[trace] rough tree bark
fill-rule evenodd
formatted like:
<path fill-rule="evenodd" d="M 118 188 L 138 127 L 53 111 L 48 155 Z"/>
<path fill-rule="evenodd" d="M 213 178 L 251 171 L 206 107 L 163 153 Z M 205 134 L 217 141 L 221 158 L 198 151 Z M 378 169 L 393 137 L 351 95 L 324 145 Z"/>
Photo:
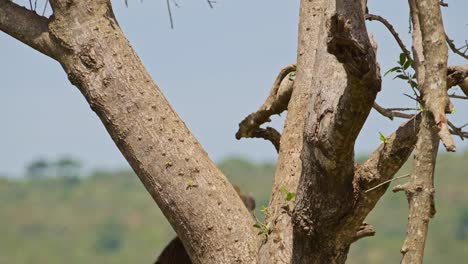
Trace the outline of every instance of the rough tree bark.
<path fill-rule="evenodd" d="M 429 221 L 435 215 L 434 192 L 434 172 L 440 138 L 448 151 L 456 151 L 452 140 L 445 115 L 445 111 L 449 105 L 449 101 L 447 93 L 447 50 L 446 41 L 439 4 L 438 0 L 409 0 L 413 27 L 413 51 L 415 55 L 414 64 L 419 88 L 421 92 L 424 109 L 423 116 L 416 146 L 411 179 L 408 183 L 394 187 L 394 191 L 405 191 L 409 205 L 409 213 L 407 235 L 401 250 L 403 255 L 401 263 L 408 264 L 413 264 L 423 263 L 424 250 Z"/>
<path fill-rule="evenodd" d="M 408 158 L 414 147 L 421 122 L 423 122 L 420 138 L 427 131 L 429 114 L 417 115 L 401 126 L 361 165 L 354 163 L 354 143 L 372 107 L 381 84 L 380 70 L 376 60 L 376 46 L 368 35 L 365 24 L 366 0 L 302 0 L 300 9 L 297 66 L 291 65 L 281 72 L 274 84 L 271 95 L 262 107 L 243 121 L 236 137 L 262 137 L 272 141 L 279 152 L 279 157 L 272 195 L 266 220 L 272 228 L 265 237 L 257 236 L 252 226 L 253 220 L 232 186 L 214 164 L 171 107 L 147 72 L 120 29 L 112 11 L 110 0 L 50 0 L 54 15 L 48 19 L 6 0 L 0 0 L 0 30 L 61 63 L 71 82 L 80 89 L 94 112 L 98 115 L 116 144 L 174 228 L 194 263 L 344 263 L 351 244 L 361 238 L 373 235 L 373 228 L 362 222 L 388 188 L 388 183 Z M 258 128 L 272 115 L 287 110 L 288 114 L 282 137 L 273 129 Z M 432 95 L 425 97 L 429 110 L 436 115 L 439 131 L 448 131 L 444 113 L 432 102 L 428 104 Z M 435 79 L 418 71 L 418 76 L 428 84 L 441 81 L 443 68 L 439 68 Z M 294 201 L 286 200 L 283 190 L 297 194 Z M 464 87 L 467 75 L 459 74 L 457 84 Z M 293 71 L 297 72 L 295 80 L 287 79 Z M 436 85 L 447 86 L 443 81 Z"/>
<path fill-rule="evenodd" d="M 221 172 L 213 163 L 171 107 L 149 75 L 121 31 L 112 12 L 110 1 L 104 0 L 85 1 L 81 0 L 50 0 L 54 15 L 49 20 L 6 0 L 0 0 L 0 29 L 10 35 L 60 62 L 71 82 L 78 87 L 87 100 L 91 108 L 100 118 L 114 141 L 172 225 L 195 263 L 254 263 L 257 249 L 257 240 L 251 216 L 234 189 Z"/>

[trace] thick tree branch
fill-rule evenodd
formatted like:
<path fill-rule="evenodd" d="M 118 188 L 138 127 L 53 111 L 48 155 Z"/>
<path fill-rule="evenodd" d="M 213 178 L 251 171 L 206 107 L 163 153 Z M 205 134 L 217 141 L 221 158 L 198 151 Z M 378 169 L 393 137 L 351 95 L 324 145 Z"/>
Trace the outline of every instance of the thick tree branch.
<path fill-rule="evenodd" d="M 409 205 L 409 212 L 407 232 L 407 236 L 401 250 L 403 256 L 401 264 L 423 264 L 424 248 L 427 234 L 429 219 L 433 217 L 435 213 L 434 198 L 434 187 L 433 183 L 434 171 L 439 143 L 438 132 L 434 120 L 430 112 L 423 112 L 423 116 L 414 155 L 413 167 L 410 182 L 397 186 L 392 190 L 397 191 L 405 191 Z"/>
<path fill-rule="evenodd" d="M 447 48 L 445 44 L 445 36 L 443 30 L 439 4 L 437 0 L 409 0 L 410 9 L 413 26 L 413 48 L 415 55 L 415 66 L 418 83 L 423 96 L 423 103 L 428 111 L 423 111 L 421 124 L 416 145 L 410 182 L 395 187 L 394 191 L 404 190 L 407 196 L 410 209 L 407 231 L 407 236 L 401 250 L 403 255 L 401 263 L 406 264 L 419 264 L 423 263 L 424 250 L 429 220 L 435 213 L 433 196 L 434 190 L 433 182 L 434 170 L 440 138 L 448 150 L 455 150 L 445 116 L 445 110 L 448 104 L 447 87 L 446 81 L 447 75 L 446 67 L 447 59 Z"/>
<path fill-rule="evenodd" d="M 417 135 L 421 121 L 421 114 L 418 114 L 400 126 L 393 134 L 386 138 L 386 142 L 381 144 L 378 149 L 374 152 L 364 164 L 356 168 L 356 173 L 355 180 L 357 185 L 361 191 L 366 191 L 388 180 L 390 180 L 406 161 L 413 150 L 417 137 Z M 363 200 L 367 200 L 377 193 L 381 195 L 385 192 L 386 188 L 380 188 L 362 195 L 370 195 Z M 373 200 L 376 202 L 375 197 Z"/>
<path fill-rule="evenodd" d="M 63 49 L 51 39 L 48 29 L 48 19 L 35 13 L 35 12 L 20 6 L 8 0 L 0 0 L 0 30 L 38 51 L 52 58 L 57 59 L 57 54 Z"/>
<path fill-rule="evenodd" d="M 328 1 L 314 1 L 302 0 L 301 5 L 300 34 L 298 56 L 298 70 L 290 106 L 294 102 L 303 98 L 306 102 L 303 109 L 307 109 L 303 145 L 300 155 L 300 175 L 295 206 L 292 216 L 294 245 L 292 263 L 344 263 L 351 242 L 359 226 L 347 226 L 348 239 L 341 239 L 340 233 L 328 232 L 345 226 L 344 221 L 353 210 L 355 204 L 353 188 L 354 168 L 354 143 L 372 107 L 377 93 L 380 89 L 380 70 L 376 60 L 376 51 L 366 30 L 362 1 Z"/>
<path fill-rule="evenodd" d="M 413 150 L 417 138 L 416 136 L 418 132 L 421 121 L 421 115 L 419 114 L 403 124 L 389 137 L 379 147 L 369 158 L 364 164 L 356 166 L 353 185 L 355 206 L 351 214 L 346 217 L 338 233 L 341 239 L 351 243 L 355 241 L 353 230 L 360 227 L 365 218 L 374 207 L 385 192 L 389 186 L 389 182 L 404 164 L 407 160 Z"/>
<path fill-rule="evenodd" d="M 73 84 L 79 88 L 92 109 L 99 117 L 117 146 L 129 163 L 171 224 L 183 243 L 193 263 L 213 264 L 244 263 L 255 263 L 258 246 L 252 218 L 234 189 L 222 173 L 209 158 L 204 150 L 169 104 L 157 85 L 153 81 L 120 29 L 113 14 L 110 0 L 78 1 L 50 0 L 55 14 L 47 26 L 53 38 L 65 51 L 56 56 Z"/>
<path fill-rule="evenodd" d="M 418 81 L 424 102 L 424 107 L 433 114 L 436 123 L 439 129 L 439 136 L 447 151 L 455 151 L 456 147 L 448 128 L 445 112 L 449 105 L 449 100 L 446 87 L 447 87 L 447 63 L 448 53 L 445 36 L 439 4 L 436 0 L 422 0 L 416 2 L 419 11 L 418 13 L 420 24 L 422 43 L 422 51 L 425 59 L 423 63 L 425 72 L 423 82 L 420 81 L 420 77 L 418 76 Z M 421 72 L 417 71 L 417 76 Z"/>
<path fill-rule="evenodd" d="M 272 115 L 279 114 L 278 115 L 287 110 L 287 108 L 292 92 L 296 68 L 297 67 L 293 64 L 282 69 L 278 75 L 272 87 L 269 95 L 265 103 L 255 112 L 246 117 L 239 125 L 239 129 L 236 135 L 236 139 L 247 138 L 262 138 L 271 141 L 277 151 L 279 151 L 281 135 L 274 128 L 268 127 L 265 129 L 259 127 L 266 122 L 270 122 L 270 118 Z"/>

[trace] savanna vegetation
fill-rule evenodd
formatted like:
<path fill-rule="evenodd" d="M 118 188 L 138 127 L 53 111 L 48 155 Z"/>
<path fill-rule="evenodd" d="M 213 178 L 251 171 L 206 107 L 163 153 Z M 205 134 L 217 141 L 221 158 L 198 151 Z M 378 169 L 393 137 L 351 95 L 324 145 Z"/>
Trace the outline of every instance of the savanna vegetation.
<path fill-rule="evenodd" d="M 168 242 L 175 236 L 174 232 L 150 197 L 146 193 L 143 186 L 129 169 L 109 171 L 96 170 L 88 175 L 73 176 L 57 174 L 57 162 L 46 162 L 51 176 L 31 177 L 29 166 L 26 172 L 30 176 L 20 179 L 6 178 L 0 179 L 0 255 L 0 264 L 23 263 L 51 264 L 60 263 L 151 263 Z M 466 189 L 468 182 L 466 167 L 468 152 L 457 155 L 440 155 L 436 172 L 437 204 L 438 217 L 431 221 L 425 263 L 460 263 L 460 260 L 468 258 L 468 193 Z M 352 246 L 348 263 L 398 263 L 400 257 L 397 253 L 405 236 L 407 216 L 407 204 L 405 196 L 401 193 L 387 192 L 382 201 L 366 220 L 375 225 L 377 232 L 374 238 L 360 240 Z M 225 174 L 246 193 L 254 195 L 257 201 L 257 209 L 255 213 L 258 218 L 262 217 L 261 207 L 268 204 L 275 166 L 273 163 L 253 163 L 241 158 L 228 158 L 218 164 Z M 397 175 L 403 175 L 409 171 L 409 166 L 405 166 Z"/>

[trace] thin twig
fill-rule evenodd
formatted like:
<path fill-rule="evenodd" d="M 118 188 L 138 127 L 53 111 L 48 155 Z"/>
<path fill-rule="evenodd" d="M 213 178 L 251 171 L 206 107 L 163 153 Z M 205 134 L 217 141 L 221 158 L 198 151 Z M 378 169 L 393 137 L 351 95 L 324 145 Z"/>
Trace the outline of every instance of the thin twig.
<path fill-rule="evenodd" d="M 461 139 L 461 140 L 465 140 L 463 139 L 468 138 L 468 132 L 463 131 L 462 129 L 468 125 L 468 123 L 463 125 L 464 126 L 459 127 L 455 126 L 451 121 L 447 120 L 447 123 L 451 129 L 450 132 L 450 133 L 454 135 L 458 135 Z"/>
<path fill-rule="evenodd" d="M 211 9 L 212 8 L 213 10 L 213 7 L 214 9 L 213 4 L 211 0 L 207 0 L 207 2 Z"/>
<path fill-rule="evenodd" d="M 454 94 L 450 94 L 449 96 L 450 98 L 461 99 L 468 100 L 468 96 L 462 96 Z"/>
<path fill-rule="evenodd" d="M 387 110 L 392 111 L 416 111 L 420 109 L 415 108 L 387 108 Z"/>
<path fill-rule="evenodd" d="M 170 21 L 171 29 L 174 29 L 174 26 L 172 14 L 170 3 L 170 2 L 171 1 L 167 0 L 167 5 L 169 17 Z"/>
<path fill-rule="evenodd" d="M 439 1 L 440 6 L 447 7 L 448 7 L 448 3 L 446 3 L 442 0 Z"/>
<path fill-rule="evenodd" d="M 456 48 L 456 47 L 453 40 L 450 39 L 447 34 L 445 34 L 446 38 L 446 41 L 448 45 L 453 52 L 454 53 L 459 55 L 465 59 L 467 59 L 468 61 L 468 55 L 466 53 L 467 50 L 465 48 L 465 52 L 461 52 L 461 48 L 462 49 L 467 46 L 464 46 L 460 48 Z"/>
<path fill-rule="evenodd" d="M 378 188 L 382 186 L 395 180 L 396 180 L 408 177 L 410 176 L 410 174 L 407 174 L 400 176 L 390 179 L 379 184 L 365 191 L 365 193 L 369 192 Z"/>
<path fill-rule="evenodd" d="M 410 52 L 406 47 L 399 36 L 399 35 L 394 28 L 387 20 L 380 16 L 371 14 L 366 14 L 366 19 L 370 21 L 375 20 L 380 22 L 385 25 L 397 42 L 403 52 L 409 60 L 413 60 Z"/>
<path fill-rule="evenodd" d="M 48 2 L 50 1 L 46 0 L 44 6 L 42 14 L 42 16 L 44 16 L 48 5 Z"/>
<path fill-rule="evenodd" d="M 390 119 L 391 121 L 395 117 L 409 119 L 413 117 L 415 115 L 409 114 L 407 114 L 396 111 L 390 110 L 385 108 L 374 102 L 373 108 L 382 115 Z"/>

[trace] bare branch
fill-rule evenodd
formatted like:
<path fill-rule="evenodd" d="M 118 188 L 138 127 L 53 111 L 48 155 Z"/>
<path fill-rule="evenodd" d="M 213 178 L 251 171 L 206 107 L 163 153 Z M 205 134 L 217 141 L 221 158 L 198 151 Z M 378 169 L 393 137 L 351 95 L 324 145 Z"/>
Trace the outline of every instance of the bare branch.
<path fill-rule="evenodd" d="M 360 190 L 370 190 L 383 183 L 387 183 L 401 167 L 406 161 L 413 150 L 417 138 L 416 136 L 419 130 L 419 126 L 421 122 L 421 114 L 418 114 L 400 126 L 391 136 L 387 138 L 385 143 L 382 143 L 379 147 L 369 158 L 363 165 L 357 167 L 355 173 L 356 182 L 359 182 Z M 362 192 L 362 195 L 366 195 L 367 199 L 360 199 L 360 200 L 369 202 L 374 201 L 370 204 L 375 204 L 380 197 L 384 193 L 387 188 L 379 188 L 372 192 Z M 372 206 L 369 211 L 374 207 Z"/>
<path fill-rule="evenodd" d="M 400 176 L 390 179 L 379 184 L 365 191 L 365 193 L 372 191 L 380 187 L 393 181 L 398 180 L 404 178 L 406 178 L 410 176 L 410 174 L 407 174 Z"/>
<path fill-rule="evenodd" d="M 380 22 L 385 26 L 386 26 L 397 42 L 404 54 L 406 55 L 407 59 L 413 60 L 411 56 L 411 53 L 406 47 L 399 36 L 399 35 L 394 28 L 387 20 L 380 16 L 371 14 L 366 14 L 366 19 L 370 21 L 371 21 L 375 20 Z"/>
<path fill-rule="evenodd" d="M 166 4 L 167 6 L 168 12 L 170 23 L 171 29 L 174 29 L 174 24 L 173 19 L 172 12 L 170 4 L 170 1 L 168 0 L 166 0 Z"/>
<path fill-rule="evenodd" d="M 259 127 L 265 123 L 270 121 L 270 117 L 275 114 L 279 114 L 286 110 L 291 96 L 295 72 L 296 68 L 295 64 L 291 64 L 281 70 L 276 79 L 271 89 L 270 94 L 264 104 L 255 112 L 246 117 L 239 125 L 239 129 L 236 135 L 236 139 L 247 138 L 263 138 L 272 142 L 278 152 L 279 150 L 280 133 L 270 127 L 263 129 Z"/>
<path fill-rule="evenodd" d="M 421 114 L 418 114 L 403 124 L 389 137 L 379 147 L 369 158 L 363 165 L 356 165 L 355 169 L 353 182 L 355 198 L 358 201 L 352 213 L 345 221 L 343 228 L 346 236 L 351 237 L 351 241 L 353 235 L 346 231 L 344 226 L 352 226 L 358 228 L 386 191 L 388 187 L 388 183 L 392 178 L 400 169 L 407 160 L 413 150 L 417 137 L 416 138 L 421 120 Z"/>
<path fill-rule="evenodd" d="M 462 96 L 454 94 L 449 94 L 450 99 L 451 98 L 460 99 L 468 100 L 468 96 Z"/>
<path fill-rule="evenodd" d="M 373 108 L 382 115 L 390 119 L 391 121 L 395 117 L 403 118 L 408 119 L 412 118 L 414 115 L 402 113 L 397 111 L 400 111 L 415 110 L 411 108 L 406 108 L 400 109 L 402 108 L 391 109 L 387 109 L 382 107 L 375 102 L 374 103 Z"/>
<path fill-rule="evenodd" d="M 454 53 L 468 60 L 468 54 L 466 53 L 468 50 L 467 48 L 466 50 L 467 45 L 463 46 L 459 48 L 456 47 L 453 40 L 450 39 L 447 34 L 445 34 L 446 40 L 448 45 L 452 51 Z M 460 50 L 465 49 L 465 51 L 463 52 Z"/>
<path fill-rule="evenodd" d="M 463 141 L 466 138 L 468 138 L 468 132 L 463 131 L 462 129 L 466 126 L 468 125 L 468 124 L 463 125 L 459 127 L 455 126 L 453 123 L 448 120 L 448 124 L 451 129 L 450 132 L 454 135 L 458 135 Z"/>
<path fill-rule="evenodd" d="M 0 0 L 0 30 L 22 42 L 36 50 L 52 58 L 56 59 L 57 54 L 61 47 L 54 42 L 50 37 L 48 30 L 48 19 L 35 13 L 35 12 L 27 9 L 7 0 Z"/>

